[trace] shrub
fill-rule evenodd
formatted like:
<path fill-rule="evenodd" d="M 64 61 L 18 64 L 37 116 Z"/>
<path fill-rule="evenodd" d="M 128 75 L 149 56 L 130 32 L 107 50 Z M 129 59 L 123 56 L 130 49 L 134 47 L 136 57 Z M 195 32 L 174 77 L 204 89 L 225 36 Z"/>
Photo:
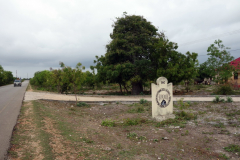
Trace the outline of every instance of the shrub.
<path fill-rule="evenodd" d="M 147 100 L 143 99 L 142 99 L 141 98 L 139 103 L 142 104 L 148 103 L 147 102 Z"/>
<path fill-rule="evenodd" d="M 183 102 L 184 98 L 182 98 L 178 100 L 176 106 L 177 107 L 181 110 L 189 108 L 190 102 Z"/>
<path fill-rule="evenodd" d="M 224 102 L 226 101 L 218 96 L 216 96 L 214 100 L 213 98 L 213 102 L 215 103 Z"/>
<path fill-rule="evenodd" d="M 225 85 L 221 85 L 217 88 L 216 93 L 216 94 L 221 95 L 229 95 L 234 94 L 232 86 L 231 86 L 228 84 L 223 84 Z"/>
<path fill-rule="evenodd" d="M 233 102 L 233 101 L 231 97 L 227 97 L 227 98 L 226 102 L 230 103 Z"/>
<path fill-rule="evenodd" d="M 176 113 L 176 118 L 174 119 L 184 120 L 188 120 L 197 119 L 197 116 L 192 113 L 187 112 L 183 111 Z"/>

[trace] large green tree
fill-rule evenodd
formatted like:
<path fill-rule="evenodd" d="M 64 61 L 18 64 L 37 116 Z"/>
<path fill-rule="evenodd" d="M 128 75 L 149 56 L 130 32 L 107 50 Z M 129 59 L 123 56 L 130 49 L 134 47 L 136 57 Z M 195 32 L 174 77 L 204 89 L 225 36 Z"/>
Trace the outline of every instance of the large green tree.
<path fill-rule="evenodd" d="M 196 77 L 197 75 L 197 70 L 198 62 L 197 58 L 198 54 L 196 53 L 192 53 L 188 52 L 185 54 L 180 53 L 176 50 L 179 46 L 175 43 L 171 42 L 162 35 L 159 39 L 158 43 L 155 44 L 155 48 L 156 52 L 157 53 L 153 54 L 152 53 L 153 57 L 152 63 L 154 63 L 156 67 L 155 70 L 157 70 L 157 77 L 162 76 L 167 77 L 168 81 L 173 83 L 175 85 L 184 80 L 188 81 Z"/>
<path fill-rule="evenodd" d="M 152 70 L 150 57 L 151 53 L 154 49 L 154 43 L 156 42 L 159 35 L 157 32 L 157 28 L 150 23 L 142 16 L 132 15 L 128 15 L 124 13 L 123 17 L 117 18 L 113 25 L 113 33 L 110 34 L 111 42 L 106 46 L 107 52 L 105 56 L 97 57 L 97 63 L 96 67 L 98 70 L 98 74 L 101 79 L 107 80 L 111 82 L 115 82 L 120 84 L 124 86 L 128 80 L 130 81 L 132 86 L 132 94 L 138 94 L 143 91 L 142 83 L 155 74 Z"/>
<path fill-rule="evenodd" d="M 214 44 L 211 44 L 208 48 L 207 50 L 209 57 L 206 63 L 207 70 L 208 70 L 211 77 L 213 77 L 215 82 L 220 83 L 226 82 L 232 75 L 235 69 L 235 68 L 228 63 L 235 59 L 234 58 L 233 55 L 232 57 L 229 51 L 226 51 L 231 48 L 226 47 L 222 44 L 222 40 L 215 40 Z"/>
<path fill-rule="evenodd" d="M 122 85 L 126 90 L 126 83 L 130 83 L 132 87 L 132 94 L 136 95 L 143 91 L 143 83 L 149 81 L 147 82 L 155 81 L 157 77 L 164 76 L 169 79 L 169 82 L 178 83 L 183 80 L 188 80 L 196 76 L 196 66 L 198 63 L 197 58 L 197 54 L 188 52 L 184 55 L 176 51 L 178 47 L 176 43 L 171 42 L 165 37 L 164 33 L 159 33 L 157 28 L 147 21 L 143 16 L 131 15 L 124 14 L 124 15 L 116 20 L 113 25 L 113 33 L 110 34 L 111 41 L 106 45 L 107 51 L 105 55 L 100 57 L 96 56 L 97 60 L 93 61 L 96 63 L 97 75 L 99 81 L 105 81 L 117 83 L 120 85 L 120 90 L 122 90 Z"/>

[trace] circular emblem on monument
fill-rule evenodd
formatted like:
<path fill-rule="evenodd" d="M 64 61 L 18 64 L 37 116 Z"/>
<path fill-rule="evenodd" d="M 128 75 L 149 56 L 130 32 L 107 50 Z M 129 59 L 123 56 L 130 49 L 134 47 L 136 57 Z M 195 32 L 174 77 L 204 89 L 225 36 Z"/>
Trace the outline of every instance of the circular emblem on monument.
<path fill-rule="evenodd" d="M 156 101 L 159 107 L 160 106 L 162 108 L 164 108 L 168 106 L 171 100 L 171 96 L 169 90 L 165 88 L 162 88 L 157 92 L 156 97 Z"/>

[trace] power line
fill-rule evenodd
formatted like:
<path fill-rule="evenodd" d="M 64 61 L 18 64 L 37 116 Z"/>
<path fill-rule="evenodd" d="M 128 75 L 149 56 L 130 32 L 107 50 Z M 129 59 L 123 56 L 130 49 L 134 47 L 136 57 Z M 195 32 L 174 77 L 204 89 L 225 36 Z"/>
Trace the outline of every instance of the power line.
<path fill-rule="evenodd" d="M 240 29 L 238 30 L 237 30 L 225 33 L 217 35 L 212 36 L 207 38 L 203 38 L 198 40 L 188 42 L 180 44 L 179 46 L 182 46 L 191 44 L 198 43 L 203 41 L 208 40 L 215 38 L 218 38 L 220 36 L 228 36 L 233 34 L 237 34 L 240 33 Z"/>

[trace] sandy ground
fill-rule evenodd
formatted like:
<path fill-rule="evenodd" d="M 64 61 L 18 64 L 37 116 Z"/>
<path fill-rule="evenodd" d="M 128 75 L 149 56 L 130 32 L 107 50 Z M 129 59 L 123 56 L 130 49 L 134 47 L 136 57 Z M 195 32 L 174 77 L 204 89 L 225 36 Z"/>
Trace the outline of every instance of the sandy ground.
<path fill-rule="evenodd" d="M 151 96 L 117 96 L 93 95 L 95 96 L 89 95 L 80 95 L 82 96 L 77 96 L 78 101 L 91 102 L 97 102 L 95 101 L 104 102 L 128 102 L 135 102 L 141 100 L 139 99 L 144 99 L 148 101 L 152 101 L 152 100 Z M 38 92 L 26 91 L 24 99 L 24 101 L 28 101 L 42 99 L 68 101 L 76 101 L 76 97 L 73 95 L 58 94 L 46 92 Z M 172 101 L 176 101 L 182 98 L 184 98 L 184 101 L 211 101 L 215 98 L 213 97 L 186 97 L 174 96 Z M 232 97 L 233 101 L 236 102 L 240 102 L 240 97 Z"/>

